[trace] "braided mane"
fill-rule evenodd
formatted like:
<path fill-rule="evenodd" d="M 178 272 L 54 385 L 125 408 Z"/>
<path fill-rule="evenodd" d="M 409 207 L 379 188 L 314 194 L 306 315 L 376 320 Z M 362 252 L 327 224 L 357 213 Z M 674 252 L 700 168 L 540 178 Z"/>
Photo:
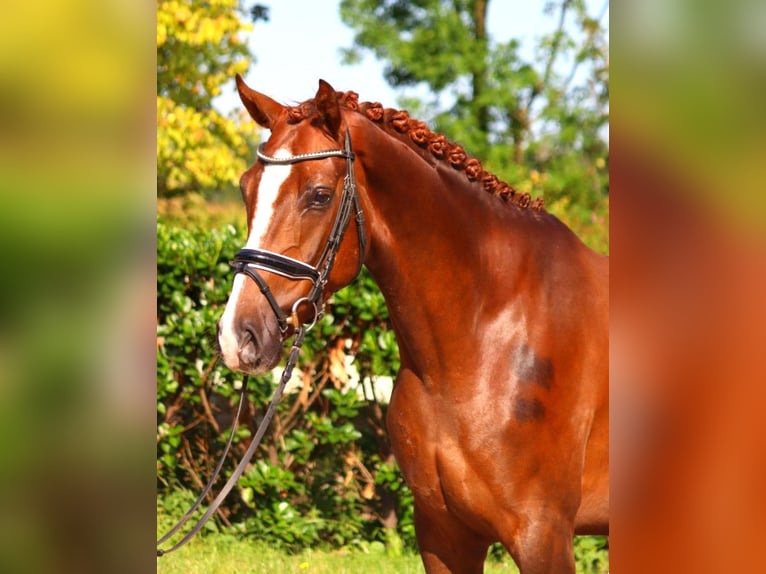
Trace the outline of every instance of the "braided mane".
<path fill-rule="evenodd" d="M 429 151 L 435 159 L 446 162 L 455 170 L 462 171 L 470 182 L 480 182 L 484 190 L 506 202 L 514 204 L 522 208 L 530 207 L 537 211 L 542 211 L 544 207 L 543 197 L 532 199 L 529 193 L 519 193 L 507 183 L 499 180 L 495 175 L 483 169 L 481 162 L 477 158 L 469 157 L 461 146 L 447 140 L 444 135 L 433 133 L 424 122 L 409 117 L 408 111 L 385 108 L 379 103 L 363 102 L 359 104 L 357 93 L 352 91 L 336 92 L 339 105 L 345 108 L 363 114 L 371 121 L 384 129 L 388 127 L 401 134 L 406 134 L 414 144 Z M 295 106 L 288 108 L 288 123 L 298 123 L 314 115 L 316 109 L 312 99 Z"/>

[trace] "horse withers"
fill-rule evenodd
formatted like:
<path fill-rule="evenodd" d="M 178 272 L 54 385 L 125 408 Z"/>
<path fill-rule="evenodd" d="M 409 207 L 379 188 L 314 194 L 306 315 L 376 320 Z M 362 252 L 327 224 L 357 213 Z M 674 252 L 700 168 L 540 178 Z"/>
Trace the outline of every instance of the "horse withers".
<path fill-rule="evenodd" d="M 393 452 L 414 497 L 416 537 L 427 573 L 481 573 L 489 545 L 500 540 L 524 574 L 574 572 L 573 535 L 608 533 L 608 258 L 590 250 L 537 200 L 533 201 L 485 170 L 461 148 L 401 111 L 359 101 L 353 92 L 339 93 L 322 80 L 314 98 L 296 106 L 285 106 L 251 89 L 237 76 L 238 92 L 251 117 L 271 134 L 240 181 L 248 219 L 248 241 L 234 262 L 238 272 L 219 327 L 219 343 L 227 366 L 254 375 L 271 369 L 280 361 L 284 339 L 301 324 L 314 321 L 330 294 L 350 283 L 366 264 L 386 300 L 402 358 L 386 420 Z"/>

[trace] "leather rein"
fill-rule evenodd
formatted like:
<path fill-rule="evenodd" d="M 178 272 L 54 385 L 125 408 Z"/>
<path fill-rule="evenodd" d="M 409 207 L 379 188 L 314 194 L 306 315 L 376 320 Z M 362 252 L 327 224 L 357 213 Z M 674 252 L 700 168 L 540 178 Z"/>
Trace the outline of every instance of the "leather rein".
<path fill-rule="evenodd" d="M 324 306 L 322 297 L 338 251 L 348 226 L 353 209 L 357 225 L 359 248 L 359 270 L 363 266 L 366 244 L 363 213 L 360 204 L 353 166 L 355 156 L 352 150 L 350 133 L 347 128 L 344 149 L 328 150 L 295 155 L 285 158 L 276 158 L 263 153 L 261 144 L 257 151 L 257 157 L 265 164 L 283 165 L 335 157 L 346 158 L 346 171 L 341 198 L 335 220 L 324 249 L 316 265 L 311 265 L 284 255 L 261 249 L 241 249 L 230 263 L 236 273 L 243 273 L 255 281 L 276 316 L 283 339 L 291 326 L 296 329 L 289 357 L 271 401 L 251 443 L 231 476 L 195 526 L 179 542 L 167 549 L 158 548 L 188 521 L 206 497 L 220 473 L 236 432 L 242 408 L 246 398 L 247 376 L 243 380 L 239 405 L 227 444 L 213 474 L 193 505 L 169 531 L 157 541 L 157 557 L 162 556 L 181 547 L 197 534 L 210 517 L 217 511 L 225 498 L 241 477 L 260 443 L 271 420 L 299 356 L 305 335 L 321 318 Z M 282 310 L 258 270 L 270 272 L 294 280 L 309 280 L 313 284 L 310 293 L 292 303 L 290 316 Z M 298 319 L 298 312 L 303 303 L 313 306 L 313 316 L 307 324 Z"/>

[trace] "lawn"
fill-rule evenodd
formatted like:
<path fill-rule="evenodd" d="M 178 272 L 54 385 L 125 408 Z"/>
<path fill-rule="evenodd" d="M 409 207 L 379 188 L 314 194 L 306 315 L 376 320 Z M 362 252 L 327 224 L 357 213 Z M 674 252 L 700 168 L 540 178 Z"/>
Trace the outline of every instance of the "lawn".
<path fill-rule="evenodd" d="M 286 574 L 290 573 L 323 574 L 357 574 L 361 572 L 368 574 L 422 574 L 424 570 L 418 555 L 388 556 L 383 547 L 373 544 L 369 549 L 345 550 L 329 552 L 319 551 L 306 551 L 297 555 L 290 555 L 257 543 L 243 542 L 228 536 L 215 534 L 192 540 L 188 545 L 171 554 L 157 559 L 157 574 Z M 510 562 L 499 564 L 490 559 L 485 567 L 485 573 L 517 573 L 515 566 Z"/>

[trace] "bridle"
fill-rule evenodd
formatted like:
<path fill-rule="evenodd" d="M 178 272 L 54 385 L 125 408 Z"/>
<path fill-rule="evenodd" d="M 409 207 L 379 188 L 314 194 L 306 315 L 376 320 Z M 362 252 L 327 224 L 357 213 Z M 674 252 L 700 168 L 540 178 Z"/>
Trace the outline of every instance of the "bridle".
<path fill-rule="evenodd" d="M 257 151 L 258 158 L 266 164 L 282 165 L 341 156 L 346 159 L 346 173 L 339 207 L 325 247 L 316 265 L 311 265 L 274 252 L 258 249 L 241 249 L 230 263 L 237 273 L 242 273 L 254 280 L 274 311 L 283 339 L 291 325 L 295 330 L 294 339 L 285 368 L 269 405 L 251 443 L 234 471 L 204 514 L 181 540 L 168 549 L 158 548 L 186 523 L 208 495 L 220 472 L 233 441 L 246 397 L 247 375 L 243 381 L 239 405 L 230 436 L 220 460 L 207 484 L 192 506 L 170 530 L 157 541 L 157 556 L 160 557 L 181 547 L 200 531 L 205 523 L 218 509 L 225 498 L 241 477 L 260 443 L 270 422 L 298 359 L 306 332 L 321 318 L 323 306 L 322 296 L 353 210 L 357 224 L 359 248 L 359 271 L 363 265 L 366 243 L 363 213 L 360 204 L 353 168 L 354 154 L 351 147 L 350 133 L 347 128 L 344 149 L 321 151 L 295 155 L 287 158 L 276 158 L 263 153 L 261 144 Z M 290 315 L 285 314 L 277 303 L 270 289 L 257 270 L 271 272 L 293 280 L 308 280 L 312 282 L 312 288 L 308 295 L 293 302 Z M 310 304 L 313 308 L 313 318 L 305 325 L 298 317 L 298 310 L 302 304 Z"/>
<path fill-rule="evenodd" d="M 358 233 L 359 253 L 359 271 L 363 264 L 366 245 L 366 238 L 364 226 L 364 217 L 360 204 L 353 166 L 355 156 L 352 150 L 350 132 L 346 129 L 344 149 L 327 150 L 294 155 L 289 157 L 279 158 L 267 155 L 263 151 L 263 143 L 258 147 L 257 158 L 265 164 L 285 165 L 336 157 L 346 158 L 346 173 L 337 214 L 323 251 L 316 264 L 312 265 L 271 251 L 260 249 L 241 249 L 230 263 L 237 273 L 244 273 L 256 283 L 275 314 L 283 338 L 291 325 L 294 329 L 303 324 L 298 317 L 298 312 L 301 306 L 308 305 L 313 308 L 313 314 L 308 322 L 310 329 L 321 318 L 323 309 L 322 296 L 353 211 L 354 210 Z M 258 270 L 273 273 L 292 280 L 309 280 L 312 284 L 312 288 L 308 295 L 297 299 L 292 305 L 290 315 L 286 314 L 279 305 L 265 281 Z"/>

